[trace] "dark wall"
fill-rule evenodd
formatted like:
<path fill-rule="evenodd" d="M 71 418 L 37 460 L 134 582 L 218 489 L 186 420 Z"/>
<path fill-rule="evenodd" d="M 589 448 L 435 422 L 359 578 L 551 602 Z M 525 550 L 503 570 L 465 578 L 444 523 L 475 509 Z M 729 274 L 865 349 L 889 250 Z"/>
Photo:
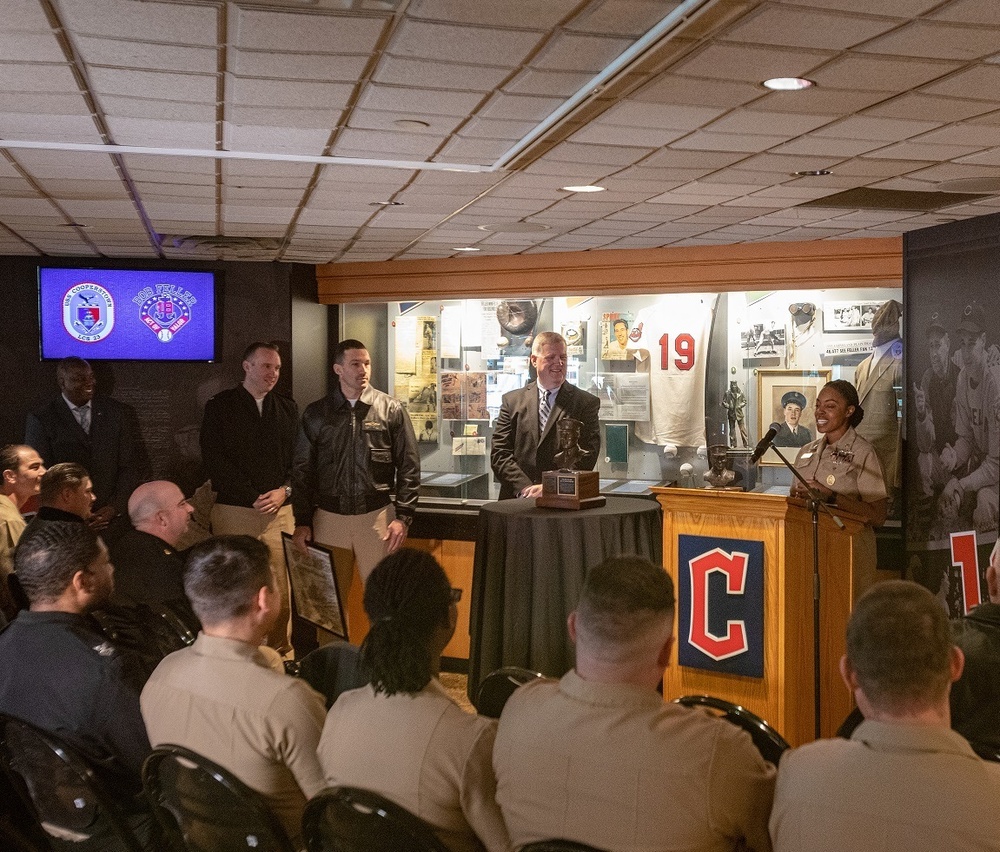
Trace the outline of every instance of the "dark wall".
<path fill-rule="evenodd" d="M 93 362 L 99 384 L 98 393 L 111 395 L 136 408 L 155 477 L 175 480 L 188 495 L 203 481 L 198 444 L 198 430 L 205 401 L 219 391 L 242 380 L 241 355 L 246 345 L 253 340 L 276 340 L 281 347 L 283 366 L 277 390 L 291 395 L 293 386 L 292 309 L 292 279 L 294 274 L 299 295 L 303 290 L 302 275 L 312 276 L 312 268 L 280 264 L 226 262 L 161 264 L 70 258 L 0 257 L 0 290 L 3 294 L 3 332 L 0 336 L 0 353 L 5 367 L 2 380 L 3 405 L 0 409 L 0 444 L 23 441 L 26 413 L 57 395 L 54 361 L 40 362 L 38 341 L 37 268 L 40 263 L 47 265 L 191 269 L 211 270 L 221 275 L 219 359 L 213 363 L 175 362 Z M 325 370 L 325 365 L 306 364 L 303 368 Z M 310 400 L 298 400 L 303 408 Z"/>

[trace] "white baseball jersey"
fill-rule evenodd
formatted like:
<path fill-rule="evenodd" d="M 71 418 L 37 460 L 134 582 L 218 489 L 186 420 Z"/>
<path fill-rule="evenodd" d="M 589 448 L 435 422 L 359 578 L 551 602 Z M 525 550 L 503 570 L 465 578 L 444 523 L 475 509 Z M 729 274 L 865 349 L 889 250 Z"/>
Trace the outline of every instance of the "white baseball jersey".
<path fill-rule="evenodd" d="M 638 365 L 639 372 L 650 372 L 650 420 L 635 423 L 636 436 L 642 441 L 659 445 L 698 446 L 705 444 L 705 389 L 709 341 L 718 294 L 679 294 L 664 297 L 654 305 L 639 311 L 629 335 L 631 347 L 641 350 Z"/>

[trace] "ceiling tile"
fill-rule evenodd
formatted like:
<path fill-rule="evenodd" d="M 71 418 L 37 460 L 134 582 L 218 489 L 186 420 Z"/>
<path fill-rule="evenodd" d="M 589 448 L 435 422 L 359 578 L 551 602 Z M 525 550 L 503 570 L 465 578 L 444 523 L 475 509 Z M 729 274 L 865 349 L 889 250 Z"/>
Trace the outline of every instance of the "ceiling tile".
<path fill-rule="evenodd" d="M 819 86 L 796 92 L 770 92 L 763 98 L 755 102 L 752 108 L 765 110 L 777 113 L 781 112 L 820 115 L 837 115 L 852 114 L 885 100 L 893 94 L 890 90 L 878 91 L 833 89 Z"/>
<path fill-rule="evenodd" d="M 990 110 L 990 106 L 982 101 L 969 100 L 947 97 L 939 97 L 917 93 L 907 93 L 891 99 L 865 110 L 865 115 L 892 118 L 924 120 L 940 123 L 958 121 L 982 114 Z"/>
<path fill-rule="evenodd" d="M 227 84 L 228 92 L 234 104 L 245 105 L 272 106 L 279 103 L 283 108 L 307 108 L 314 106 L 323 109 L 341 109 L 346 106 L 352 92 L 352 86 L 344 83 L 327 83 L 307 81 L 286 81 L 252 78 L 230 77 Z"/>
<path fill-rule="evenodd" d="M 605 112 L 589 126 L 602 125 L 678 130 L 694 130 L 721 116 L 725 110 L 711 107 L 683 106 L 657 104 L 628 100 L 617 104 Z"/>
<path fill-rule="evenodd" d="M 217 42 L 219 15 L 217 8 L 186 3 L 160 2 L 137 3 L 132 0 L 89 0 L 83 3 L 61 3 L 58 8 L 70 29 L 84 35 L 104 36 L 112 30 L 115 37 L 138 41 L 149 40 L 163 43 L 214 47 Z M 157 38 L 149 39 L 154 32 Z"/>
<path fill-rule="evenodd" d="M 365 87 L 357 105 L 364 110 L 389 111 L 398 113 L 461 116 L 465 116 L 471 112 L 482 99 L 482 94 L 450 91 L 422 91 L 418 89 L 373 84 Z M 509 117 L 496 115 L 491 117 Z"/>
<path fill-rule="evenodd" d="M 940 8 L 933 11 L 927 16 L 932 19 L 967 24 L 978 24 L 1000 27 L 1000 6 L 991 0 L 953 0 Z"/>
<path fill-rule="evenodd" d="M 809 75 L 819 86 L 825 88 L 871 90 L 888 92 L 916 87 L 941 77 L 961 67 L 959 63 L 912 58 L 876 56 L 853 52 L 833 60 Z"/>
<path fill-rule="evenodd" d="M 1000 30 L 986 27 L 964 26 L 922 20 L 912 22 L 887 35 L 874 39 L 863 46 L 864 52 L 919 57 L 926 57 L 967 61 L 976 60 L 996 52 L 999 45 Z"/>
<path fill-rule="evenodd" d="M 995 103 L 997 99 L 997 93 L 1000 89 L 1000 67 L 993 65 L 980 65 L 959 72 L 923 87 L 922 91 L 929 94 L 986 100 Z"/>
<path fill-rule="evenodd" d="M 314 53 L 296 53 L 234 49 L 228 52 L 229 70 L 240 77 L 254 77 L 277 78 L 288 80 L 345 81 L 352 84 L 362 74 L 370 59 L 366 54 L 344 55 L 333 55 Z"/>
<path fill-rule="evenodd" d="M 537 55 L 532 58 L 530 63 L 533 68 L 562 71 L 598 73 L 631 46 L 633 40 L 565 32 L 561 32 L 556 34 Z"/>
<path fill-rule="evenodd" d="M 226 149 L 236 151 L 290 153 L 315 156 L 321 154 L 326 144 L 329 134 L 325 129 L 295 128 L 280 128 L 260 126 L 237 126 L 227 123 L 224 134 L 224 145 Z"/>
<path fill-rule="evenodd" d="M 794 7 L 783 5 L 763 5 L 723 32 L 723 39 L 800 48 L 814 48 L 834 50 L 844 50 L 882 34 L 899 25 L 896 20 Z"/>
<path fill-rule="evenodd" d="M 216 103 L 216 75 L 188 74 L 103 68 L 95 68 L 90 71 L 91 82 L 101 94 L 125 95 L 134 97 L 153 96 L 166 100 L 208 103 Z"/>
<path fill-rule="evenodd" d="M 533 95 L 546 95 L 567 98 L 582 88 L 592 79 L 593 75 L 586 72 L 571 72 L 525 68 L 518 72 L 514 78 L 503 87 L 505 92 Z"/>
<path fill-rule="evenodd" d="M 766 150 L 787 140 L 786 136 L 769 136 L 759 135 L 711 133 L 703 131 L 697 131 L 673 143 L 671 147 L 676 148 L 715 151 L 739 151 L 751 153 Z"/>
<path fill-rule="evenodd" d="M 905 139 L 936 129 L 940 124 L 932 122 L 882 118 L 865 115 L 845 118 L 814 131 L 812 135 L 816 137 L 831 137 L 843 139 L 879 140 L 887 142 Z"/>
<path fill-rule="evenodd" d="M 147 70 L 213 74 L 218 70 L 220 51 L 214 48 L 159 44 L 82 36 L 76 41 L 81 56 L 88 67 L 134 68 Z"/>
<path fill-rule="evenodd" d="M 169 148 L 173 147 L 200 150 L 215 150 L 215 123 L 206 123 L 163 121 L 148 119 L 120 118 L 108 117 L 108 123 L 115 144 L 140 146 L 149 144 L 149 139 L 155 139 L 158 147 Z"/>
<path fill-rule="evenodd" d="M 975 146 L 947 145 L 923 145 L 919 139 L 887 146 L 871 152 L 867 156 L 877 158 L 886 157 L 894 159 L 938 161 L 964 156 L 974 153 L 979 149 Z"/>
<path fill-rule="evenodd" d="M 101 144 L 102 140 L 92 117 L 82 115 L 34 115 L 0 112 L 0 137 L 7 139 L 94 144 Z"/>
<path fill-rule="evenodd" d="M 237 47 L 248 49 L 335 54 L 340 53 L 368 54 L 374 49 L 385 26 L 386 19 L 382 16 L 349 15 L 301 10 L 289 11 L 264 10 L 235 5 L 234 36 L 232 40 Z"/>
<path fill-rule="evenodd" d="M 518 26 L 543 30 L 554 27 L 578 5 L 578 0 L 545 0 L 544 4 L 533 0 L 505 0 L 501 3 L 470 3 L 466 0 L 416 0 L 409 9 L 414 17 L 441 21 L 488 26 L 508 26 L 515 22 Z"/>
<path fill-rule="evenodd" d="M 103 113 L 123 118 L 153 118 L 168 121 L 185 121 L 198 122 L 215 121 L 216 107 L 214 103 L 195 103 L 156 99 L 148 97 L 130 97 L 102 94 L 100 101 Z"/>
<path fill-rule="evenodd" d="M 816 116 L 769 112 L 749 108 L 735 110 L 708 125 L 704 129 L 709 132 L 766 135 L 783 135 L 791 138 L 831 123 L 837 116 Z"/>
<path fill-rule="evenodd" d="M 643 147 L 649 149 L 659 148 L 685 135 L 689 131 L 683 130 L 671 130 L 643 127 L 633 128 L 593 123 L 571 135 L 570 142 L 609 145 L 620 144 L 626 146 Z"/>
<path fill-rule="evenodd" d="M 755 83 L 774 77 L 797 77 L 806 76 L 833 54 L 829 52 L 713 42 L 674 67 L 674 73 L 687 76 Z"/>
<path fill-rule="evenodd" d="M 522 63 L 539 42 L 539 32 L 499 28 L 489 28 L 451 25 L 412 20 L 406 20 L 399 26 L 390 42 L 387 51 L 395 56 L 420 58 L 434 60 L 445 56 L 451 61 L 461 63 L 516 67 Z"/>
<path fill-rule="evenodd" d="M 499 86 L 511 73 L 511 68 L 479 65 L 464 65 L 434 61 L 386 56 L 379 64 L 372 78 L 375 82 L 415 87 L 469 91 L 490 92 Z"/>
<path fill-rule="evenodd" d="M 0 56 L 2 60 L 0 64 L 0 69 L 3 69 L 3 62 L 22 62 L 58 64 L 64 62 L 66 58 L 54 35 L 46 31 L 35 33 L 19 31 L 0 32 Z"/>
<path fill-rule="evenodd" d="M 636 38 L 645 33 L 682 4 L 676 0 L 599 0 L 599 2 L 591 2 L 585 10 L 571 20 L 567 26 L 573 30 L 626 35 Z"/>

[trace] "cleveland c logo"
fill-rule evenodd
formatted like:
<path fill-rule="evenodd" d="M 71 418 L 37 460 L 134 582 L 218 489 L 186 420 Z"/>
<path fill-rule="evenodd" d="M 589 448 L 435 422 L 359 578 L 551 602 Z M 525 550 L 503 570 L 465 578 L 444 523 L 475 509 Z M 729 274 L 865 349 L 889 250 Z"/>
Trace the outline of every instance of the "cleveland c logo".
<path fill-rule="evenodd" d="M 691 620 L 687 638 L 690 644 L 714 660 L 723 660 L 746 652 L 749 648 L 745 621 L 741 619 L 727 620 L 725 635 L 712 634 L 709 625 L 710 606 L 709 577 L 717 571 L 725 576 L 727 595 L 744 595 L 749 554 L 740 552 L 727 553 L 718 547 L 691 560 L 688 564 L 691 593 Z"/>

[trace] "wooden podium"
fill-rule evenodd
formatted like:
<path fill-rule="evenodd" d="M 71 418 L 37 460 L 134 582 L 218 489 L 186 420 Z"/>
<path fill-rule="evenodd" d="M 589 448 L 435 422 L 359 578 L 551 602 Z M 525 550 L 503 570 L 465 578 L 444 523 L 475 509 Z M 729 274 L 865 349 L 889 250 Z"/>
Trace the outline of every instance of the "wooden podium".
<path fill-rule="evenodd" d="M 669 701 L 682 695 L 706 693 L 739 703 L 769 722 L 794 746 L 814 740 L 813 611 L 813 516 L 805 501 L 769 494 L 673 488 L 653 488 L 663 509 L 663 561 L 678 588 L 678 535 L 685 534 L 763 541 L 764 551 L 764 678 L 753 678 L 678 666 L 676 647 L 664 679 L 664 695 Z M 821 735 L 831 737 L 853 707 L 853 699 L 839 675 L 839 661 L 845 649 L 845 628 L 860 581 L 853 556 L 855 541 L 865 530 L 859 517 L 836 510 L 846 529 L 840 530 L 822 510 L 819 519 L 821 708 Z"/>

